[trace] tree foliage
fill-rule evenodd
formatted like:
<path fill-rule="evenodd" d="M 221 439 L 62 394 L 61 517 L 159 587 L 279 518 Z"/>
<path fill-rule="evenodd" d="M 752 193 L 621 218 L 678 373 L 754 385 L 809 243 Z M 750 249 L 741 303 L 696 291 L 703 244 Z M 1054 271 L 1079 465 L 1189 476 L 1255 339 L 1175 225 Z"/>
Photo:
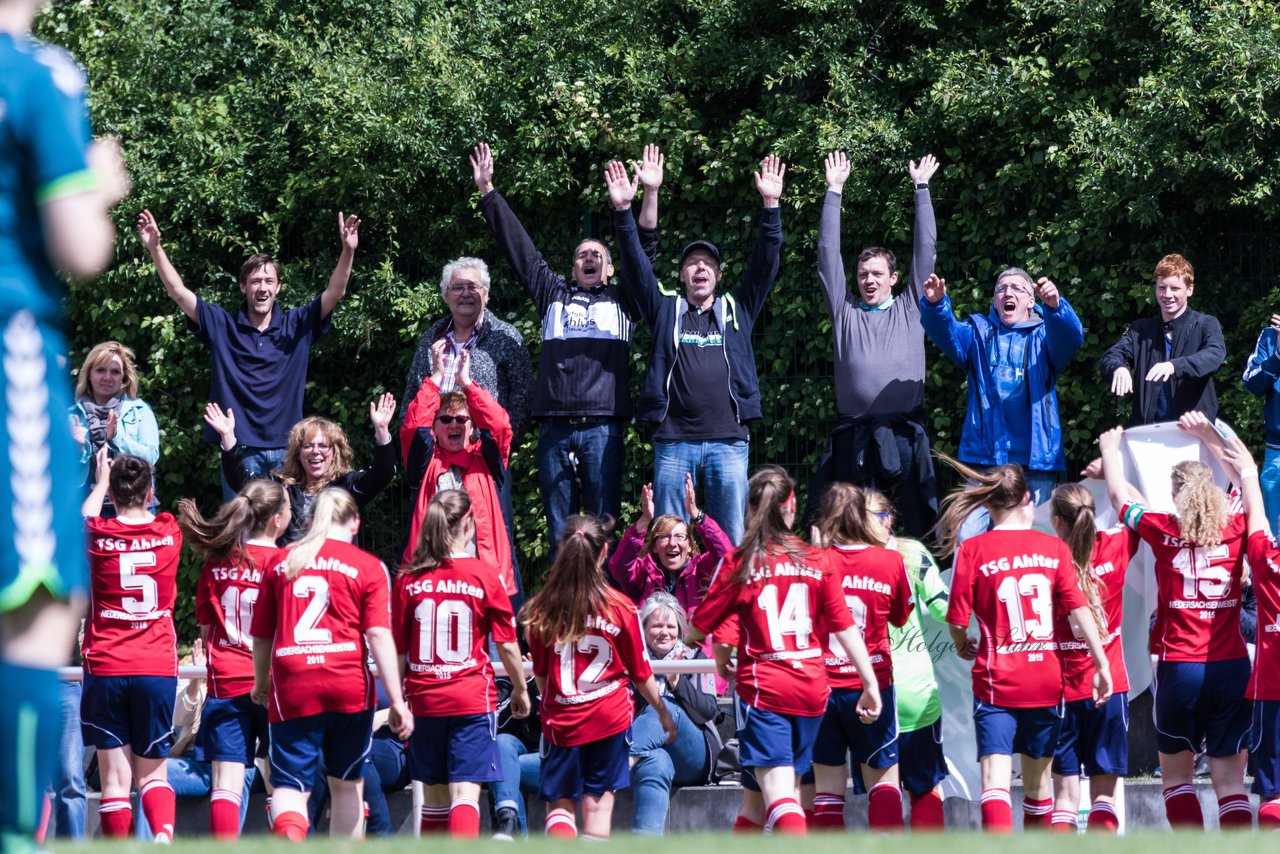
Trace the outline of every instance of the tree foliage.
<path fill-rule="evenodd" d="M 767 416 L 754 432 L 753 459 L 785 462 L 804 481 L 833 417 L 830 328 L 816 288 L 814 245 L 825 151 L 844 148 L 854 165 L 844 196 L 846 252 L 870 243 L 910 246 L 908 159 L 933 151 L 944 163 L 933 190 L 939 221 L 938 267 L 961 310 L 984 311 L 996 271 L 1012 263 L 1056 280 L 1087 324 L 1086 346 L 1059 384 L 1072 464 L 1088 458 L 1096 431 L 1128 413 L 1096 375 L 1095 359 L 1134 316 L 1152 313 L 1151 269 L 1164 252 L 1182 251 L 1199 269 L 1194 305 L 1222 317 L 1229 359 L 1218 379 L 1224 415 L 1257 439 L 1261 415 L 1237 380 L 1257 329 L 1272 310 L 1277 262 L 1268 228 L 1275 216 L 1280 102 L 1280 9 L 1265 0 L 578 0 L 447 2 L 443 0 L 86 0 L 54 7 L 39 20 L 38 33 L 71 49 L 91 71 L 95 129 L 122 137 L 133 174 L 135 194 L 119 209 L 119 263 L 98 281 L 69 293 L 74 364 L 93 342 L 116 337 L 137 348 L 143 367 L 143 395 L 155 408 L 165 435 L 159 485 L 165 501 L 185 494 L 216 502 L 215 454 L 199 442 L 199 413 L 208 389 L 208 358 L 166 296 L 128 226 L 144 205 L 157 213 L 174 263 L 202 297 L 230 306 L 238 300 L 233 271 L 251 250 L 276 252 L 284 261 L 283 303 L 298 303 L 322 286 L 338 252 L 333 223 L 340 208 L 366 220 L 351 289 L 313 358 L 306 409 L 344 422 L 359 448 L 368 449 L 366 402 L 383 389 L 399 392 L 417 335 L 443 310 L 435 283 L 442 263 L 462 253 L 493 260 L 495 311 L 515 321 L 537 353 L 537 319 L 477 215 L 465 154 L 476 140 L 489 140 L 497 154 L 497 181 L 553 264 L 567 273 L 572 245 L 585 233 L 611 237 L 601 171 L 607 159 L 637 157 L 644 142 L 659 142 L 668 157 L 662 200 L 663 276 L 674 276 L 674 249 L 690 238 L 707 237 L 725 248 L 727 280 L 742 271 L 759 207 L 749 173 L 764 153 L 777 152 L 789 163 L 783 269 L 756 341 Z M 516 451 L 519 546 L 531 581 L 542 567 L 546 546 L 532 467 L 532 435 Z M 932 350 L 927 403 L 937 446 L 953 451 L 962 417 L 959 374 Z M 634 495 L 651 470 L 650 450 L 633 430 L 625 495 Z M 375 511 L 386 520 L 379 550 L 394 554 L 401 500 L 393 494 Z M 638 379 L 646 341 L 633 350 Z"/>

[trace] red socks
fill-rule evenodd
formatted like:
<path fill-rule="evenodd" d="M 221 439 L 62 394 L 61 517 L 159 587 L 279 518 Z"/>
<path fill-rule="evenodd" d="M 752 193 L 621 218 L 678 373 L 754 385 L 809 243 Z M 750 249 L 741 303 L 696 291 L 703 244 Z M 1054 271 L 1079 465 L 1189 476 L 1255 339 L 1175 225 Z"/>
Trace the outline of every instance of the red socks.
<path fill-rule="evenodd" d="M 1261 803 L 1258 813 L 1258 824 L 1259 830 L 1280 830 L 1280 800 L 1272 800 Z"/>
<path fill-rule="evenodd" d="M 546 836 L 554 838 L 571 839 L 576 839 L 577 835 L 575 816 L 562 810 L 556 810 L 548 813 L 545 820 L 544 829 Z"/>
<path fill-rule="evenodd" d="M 1163 795 L 1165 803 L 1167 820 L 1173 829 L 1194 828 L 1204 830 L 1204 820 L 1199 801 L 1196 795 L 1194 787 L 1189 783 L 1164 789 Z"/>
<path fill-rule="evenodd" d="M 448 815 L 448 830 L 451 837 L 461 839 L 478 839 L 480 824 L 479 806 L 477 801 L 469 799 L 458 799 L 453 802 Z"/>
<path fill-rule="evenodd" d="M 922 795 L 910 794 L 911 809 L 910 816 L 911 828 L 913 832 L 942 830 L 945 824 L 943 800 L 940 794 L 934 789 Z"/>
<path fill-rule="evenodd" d="M 1071 810 L 1055 810 L 1052 811 L 1050 818 L 1049 831 L 1060 833 L 1073 833 L 1077 831 L 1078 827 L 1078 817 L 1076 812 Z"/>
<path fill-rule="evenodd" d="M 442 834 L 448 831 L 450 819 L 450 807 L 429 807 L 424 805 L 421 809 L 419 828 L 419 835 Z"/>
<path fill-rule="evenodd" d="M 816 816 L 816 811 L 813 809 L 802 809 L 807 827 L 811 828 L 815 826 Z"/>
<path fill-rule="evenodd" d="M 838 830 L 843 831 L 846 827 L 844 814 L 846 799 L 840 795 L 828 793 L 816 793 L 814 799 L 814 819 L 810 824 L 815 830 Z"/>
<path fill-rule="evenodd" d="M 769 805 L 765 828 L 765 832 L 786 835 L 803 836 L 807 834 L 807 827 L 803 811 L 797 801 L 792 798 L 782 798 Z"/>
<path fill-rule="evenodd" d="M 272 830 L 273 834 L 293 842 L 302 842 L 306 840 L 309 824 L 306 815 L 293 811 L 287 811 L 281 813 L 274 818 Z"/>
<path fill-rule="evenodd" d="M 1219 823 L 1220 829 L 1252 829 L 1253 823 L 1253 813 L 1251 804 L 1247 795 L 1240 794 L 1226 796 L 1218 800 Z"/>
<path fill-rule="evenodd" d="M 142 810 L 157 840 L 163 838 L 169 840 L 173 840 L 176 809 L 176 799 L 172 789 L 166 780 L 151 780 L 140 789 L 140 799 Z"/>
<path fill-rule="evenodd" d="M 1023 806 L 1024 817 L 1023 826 L 1024 830 L 1049 829 L 1053 807 L 1053 798 L 1038 800 L 1024 797 Z"/>
<path fill-rule="evenodd" d="M 1117 833 L 1119 828 L 1119 817 L 1114 805 L 1106 801 L 1094 801 L 1091 806 L 1086 828 L 1088 832 Z"/>
<path fill-rule="evenodd" d="M 763 826 L 752 821 L 744 815 L 739 814 L 735 819 L 731 832 L 736 835 L 754 835 L 763 832 Z"/>
<path fill-rule="evenodd" d="M 129 836 L 132 823 L 132 806 L 129 797 L 122 798 L 102 798 L 99 807 L 99 816 L 102 833 L 105 838 L 112 839 L 123 839 Z"/>
<path fill-rule="evenodd" d="M 885 781 L 872 787 L 869 792 L 868 807 L 868 822 L 870 830 L 884 832 L 904 831 L 903 807 L 901 792 L 897 785 Z"/>
<path fill-rule="evenodd" d="M 239 824 L 241 801 L 241 793 L 223 789 L 214 789 L 211 794 L 210 809 L 210 832 L 213 838 L 223 840 L 236 840 L 239 835 Z"/>
<path fill-rule="evenodd" d="M 983 829 L 988 832 L 1006 834 L 1012 833 L 1012 810 L 1009 790 L 1001 788 L 984 789 L 981 796 L 981 812 Z"/>

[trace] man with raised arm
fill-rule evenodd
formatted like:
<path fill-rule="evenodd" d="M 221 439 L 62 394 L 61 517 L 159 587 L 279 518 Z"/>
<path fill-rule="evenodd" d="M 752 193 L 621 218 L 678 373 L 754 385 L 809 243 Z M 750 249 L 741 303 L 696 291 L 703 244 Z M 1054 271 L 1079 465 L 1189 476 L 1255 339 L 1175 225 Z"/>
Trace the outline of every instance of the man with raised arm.
<path fill-rule="evenodd" d="M 741 542 L 746 497 L 749 431 L 746 423 L 762 417 L 759 388 L 751 334 L 777 275 L 782 239 L 780 200 L 784 185 L 785 166 L 777 156 L 767 156 L 753 176 L 763 204 L 756 244 L 740 282 L 719 297 L 716 290 L 722 278 L 720 249 L 706 239 L 687 244 L 681 255 L 679 276 L 683 293 L 660 285 L 643 251 L 631 209 L 640 178 L 629 178 L 624 164 L 612 161 L 605 171 L 621 259 L 620 278 L 623 292 L 653 332 L 650 356 L 637 407 L 637 419 L 658 425 L 653 437 L 655 451 L 654 496 L 656 513 L 682 515 L 686 474 L 703 487 L 705 512 L 717 520 L 734 543 Z"/>
<path fill-rule="evenodd" d="M 915 217 L 913 253 L 907 288 L 896 297 L 893 290 L 898 280 L 896 255 L 886 247 L 872 246 L 861 250 L 856 263 L 856 293 L 847 285 L 840 245 L 842 191 L 851 171 L 844 152 L 832 152 L 825 160 L 826 193 L 819 225 L 817 248 L 819 277 L 833 324 L 836 404 L 839 417 L 809 492 L 806 522 L 813 522 L 818 503 L 830 483 L 840 481 L 875 487 L 891 497 L 901 526 L 910 537 L 922 538 L 936 522 L 938 497 L 923 409 L 925 366 L 924 335 L 919 323 L 922 282 L 935 271 L 936 226 L 928 182 L 939 166 L 932 154 L 908 165 L 913 184 Z"/>
<path fill-rule="evenodd" d="M 303 417 L 303 399 L 311 343 L 330 328 L 332 312 L 346 292 L 358 243 L 359 217 L 337 214 L 341 254 L 325 289 L 307 304 L 284 310 L 275 303 L 281 286 L 279 264 L 268 254 L 254 254 L 244 261 L 238 275 L 239 288 L 245 298 L 235 313 L 203 300 L 185 284 L 161 244 L 161 232 L 150 210 L 141 212 L 136 227 L 141 242 L 151 255 L 164 289 L 188 318 L 188 329 L 210 347 L 213 365 L 209 400 L 234 412 L 246 470 L 252 475 L 265 476 L 282 464 L 290 428 Z M 209 444 L 219 442 L 219 436 L 208 426 L 203 437 Z M 235 495 L 224 479 L 224 497 L 228 500 Z"/>
<path fill-rule="evenodd" d="M 924 283 L 924 295 L 920 298 L 921 322 L 930 339 L 953 363 L 967 373 L 967 409 L 957 456 L 963 462 L 979 466 L 1018 464 L 1024 469 L 1028 487 L 1036 504 L 1047 501 L 1065 462 L 1055 382 L 1084 341 L 1083 328 L 1071 305 L 1046 276 L 1035 281 L 1021 268 L 1008 268 L 998 276 L 990 310 L 985 314 L 970 313 L 963 322 L 955 318 L 944 280 L 932 274 Z M 980 510 L 961 526 L 960 540 L 987 530 L 988 517 Z"/>
<path fill-rule="evenodd" d="M 620 516 L 625 433 L 632 414 L 629 384 L 629 346 L 635 315 L 630 303 L 624 302 L 619 286 L 609 281 L 615 270 L 608 249 L 600 240 L 585 238 L 575 248 L 569 280 L 552 270 L 501 193 L 494 188 L 494 157 L 488 145 L 480 142 L 471 153 L 474 180 L 482 195 L 478 205 L 504 255 L 536 306 L 542 321 L 540 359 L 532 394 L 531 414 L 541 422 L 536 455 L 540 488 L 553 557 L 566 517 L 581 511 L 599 518 Z M 663 158 L 656 145 L 647 145 L 636 173 L 645 188 L 639 226 L 645 253 L 651 260 L 655 253 L 658 191 L 663 178 Z"/>

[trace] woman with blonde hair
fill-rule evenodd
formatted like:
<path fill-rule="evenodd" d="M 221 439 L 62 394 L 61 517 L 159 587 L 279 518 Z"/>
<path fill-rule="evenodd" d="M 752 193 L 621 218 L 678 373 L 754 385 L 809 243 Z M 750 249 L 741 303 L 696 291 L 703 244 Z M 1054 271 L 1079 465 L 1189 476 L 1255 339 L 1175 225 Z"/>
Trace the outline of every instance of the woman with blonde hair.
<path fill-rule="evenodd" d="M 324 768 L 331 794 L 330 836 L 359 838 L 363 835 L 362 770 L 370 748 L 375 699 L 373 676 L 365 663 L 371 654 L 390 702 L 389 725 L 399 738 L 408 740 L 414 725 L 403 696 L 390 620 L 388 573 L 382 561 L 353 545 L 361 523 L 355 500 L 343 489 L 329 487 L 316 496 L 310 529 L 264 577 L 252 621 L 254 675 L 253 700 L 267 706 L 270 724 L 271 812 L 274 833 L 297 842 L 307 837 L 307 801 L 319 767 Z"/>
<path fill-rule="evenodd" d="M 1159 659 L 1152 685 L 1157 738 L 1167 819 L 1174 829 L 1204 829 L 1204 818 L 1193 784 L 1195 754 L 1204 744 L 1218 801 L 1219 826 L 1252 826 L 1252 810 L 1243 782 L 1246 760 L 1244 749 L 1250 727 L 1251 703 L 1245 696 L 1251 665 L 1239 625 L 1245 552 L 1246 518 L 1232 509 L 1226 493 L 1214 481 L 1212 469 L 1200 461 L 1179 462 L 1171 472 L 1175 514 L 1151 511 L 1138 491 L 1125 479 L 1120 451 L 1124 430 L 1116 427 L 1099 437 L 1102 465 L 1110 500 L 1124 524 L 1152 548 L 1158 596 L 1149 649 Z M 1179 419 L 1179 426 L 1200 438 L 1215 454 L 1221 451 L 1216 431 L 1200 412 L 1191 412 Z"/>
<path fill-rule="evenodd" d="M 107 447 L 110 458 L 125 454 L 143 458 L 153 469 L 160 456 L 159 432 L 155 416 L 150 406 L 138 397 L 139 385 L 133 350 L 117 341 L 107 341 L 95 345 L 86 356 L 79 369 L 74 393 L 76 402 L 71 408 L 72 436 L 81 446 L 80 463 L 87 467 L 86 483 L 95 481 L 96 455 L 99 448 Z M 112 511 L 109 500 L 106 506 L 108 516 Z"/>
<path fill-rule="evenodd" d="M 316 416 L 305 417 L 291 428 L 282 468 L 271 474 L 288 490 L 292 515 L 290 523 L 279 542 L 282 547 L 296 541 L 309 528 L 312 505 L 320 491 L 330 487 L 341 488 L 350 494 L 359 510 L 363 510 L 386 486 L 396 474 L 396 459 L 388 426 L 396 408 L 396 400 L 391 394 L 385 393 L 369 404 L 370 420 L 374 428 L 373 465 L 364 469 L 352 471 L 353 454 L 343 428 L 335 422 Z M 215 403 L 208 403 L 204 419 L 220 436 L 222 472 L 228 484 L 237 491 L 251 478 L 242 461 L 235 434 L 235 413 L 231 410 L 223 410 Z"/>

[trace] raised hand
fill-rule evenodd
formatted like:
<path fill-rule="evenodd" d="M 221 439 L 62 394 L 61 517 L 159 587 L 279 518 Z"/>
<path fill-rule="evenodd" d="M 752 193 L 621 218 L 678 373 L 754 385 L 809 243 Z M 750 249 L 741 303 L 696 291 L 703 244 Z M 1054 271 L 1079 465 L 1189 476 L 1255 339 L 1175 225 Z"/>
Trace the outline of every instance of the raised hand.
<path fill-rule="evenodd" d="M 1132 374 L 1126 366 L 1121 366 L 1116 368 L 1113 374 L 1111 384 L 1111 392 L 1117 396 L 1125 396 L 1133 392 L 1133 385 Z"/>
<path fill-rule="evenodd" d="M 914 161 L 909 161 L 909 175 L 914 185 L 927 184 L 938 169 L 940 165 L 937 159 L 931 154 L 927 154 L 921 158 L 918 164 Z"/>
<path fill-rule="evenodd" d="M 113 409 L 108 414 L 105 425 L 104 430 L 106 438 L 109 442 L 114 440 L 116 436 L 118 427 L 118 414 L 117 410 Z"/>
<path fill-rule="evenodd" d="M 1175 368 L 1171 361 L 1163 361 L 1155 364 L 1150 368 L 1145 378 L 1147 382 L 1163 382 L 1172 378 L 1175 374 Z"/>
<path fill-rule="evenodd" d="M 216 402 L 209 402 L 206 406 L 204 417 L 205 422 L 222 438 L 222 448 L 227 449 L 235 445 L 235 418 L 231 407 L 224 411 Z"/>
<path fill-rule="evenodd" d="M 1199 436 L 1207 435 L 1214 432 L 1213 425 L 1201 411 L 1188 411 L 1178 418 L 1178 427 L 1186 432 Z"/>
<path fill-rule="evenodd" d="M 192 663 L 195 666 L 205 666 L 207 660 L 205 647 L 202 638 L 196 638 L 193 642 L 191 651 Z"/>
<path fill-rule="evenodd" d="M 491 151 L 487 143 L 481 142 L 475 146 L 469 159 L 473 170 L 473 178 L 476 185 L 482 194 L 487 194 L 493 190 L 494 162 Z"/>
<path fill-rule="evenodd" d="M 617 210 L 629 209 L 638 190 L 639 182 L 638 172 L 634 177 L 628 177 L 626 166 L 621 161 L 610 161 L 605 170 L 604 176 L 611 204 Z"/>
<path fill-rule="evenodd" d="M 90 145 L 86 157 L 86 162 L 95 177 L 99 191 L 108 208 L 114 205 L 129 194 L 131 187 L 131 180 L 120 147 L 120 141 L 113 137 L 97 139 Z"/>
<path fill-rule="evenodd" d="M 646 483 L 642 488 L 640 503 L 641 505 L 641 515 L 635 524 L 638 531 L 642 534 L 646 532 L 654 517 L 655 510 L 654 497 L 654 493 L 652 483 Z"/>
<path fill-rule="evenodd" d="M 1057 309 L 1061 301 L 1061 297 L 1057 287 L 1051 280 L 1046 277 L 1040 277 L 1037 281 L 1037 293 L 1040 299 L 1053 310 Z"/>
<path fill-rule="evenodd" d="M 634 176 L 647 191 L 657 190 L 663 182 L 664 174 L 665 158 L 656 144 L 647 144 L 644 149 L 641 161 L 633 162 Z"/>
<path fill-rule="evenodd" d="M 684 493 L 684 506 L 690 522 L 697 518 L 701 515 L 696 501 L 696 492 L 691 473 L 686 474 Z"/>
<path fill-rule="evenodd" d="M 1223 460 L 1235 468 L 1241 479 L 1258 476 L 1258 469 L 1256 463 L 1246 445 L 1236 436 L 1229 436 L 1224 441 L 1224 445 L 1220 452 Z"/>
<path fill-rule="evenodd" d="M 1109 452 L 1118 451 L 1121 445 L 1123 439 L 1124 431 L 1124 427 L 1114 427 L 1100 434 L 1099 441 L 1099 451 L 1104 455 Z"/>
<path fill-rule="evenodd" d="M 1098 457 L 1090 461 L 1081 472 L 1081 477 L 1088 479 L 1100 480 L 1104 479 L 1101 457 Z"/>
<path fill-rule="evenodd" d="M 144 209 L 139 215 L 135 227 L 141 242 L 148 252 L 154 252 L 161 246 L 161 232 L 153 215 L 149 210 Z"/>
<path fill-rule="evenodd" d="M 361 221 L 357 216 L 353 215 L 347 217 L 340 211 L 338 215 L 338 224 L 341 244 L 343 250 L 353 252 L 357 249 L 359 241 L 358 231 Z"/>
<path fill-rule="evenodd" d="M 112 464 L 112 460 L 110 456 L 109 448 L 104 444 L 97 451 L 95 457 L 95 463 L 96 485 L 100 487 L 104 487 L 109 483 L 110 469 Z"/>
<path fill-rule="evenodd" d="M 825 178 L 828 191 L 841 193 L 851 171 L 851 166 L 845 153 L 838 151 L 829 153 L 825 159 Z"/>
<path fill-rule="evenodd" d="M 458 386 L 464 389 L 471 385 L 472 381 L 470 373 L 471 351 L 464 347 L 458 354 Z"/>
<path fill-rule="evenodd" d="M 384 393 L 375 401 L 371 401 L 369 406 L 370 414 L 370 419 L 375 431 L 375 440 L 378 445 L 383 445 L 390 441 L 389 425 L 395 412 L 397 403 L 395 397 L 390 393 Z"/>
<path fill-rule="evenodd" d="M 784 179 L 786 166 L 777 155 L 768 155 L 761 162 L 759 170 L 753 173 L 756 187 L 762 198 L 763 203 L 766 208 L 777 207 L 784 187 Z"/>
<path fill-rule="evenodd" d="M 444 362 L 445 350 L 448 345 L 446 339 L 442 338 L 433 343 L 430 348 L 432 359 L 432 368 L 431 379 L 439 388 L 443 382 Z"/>
<path fill-rule="evenodd" d="M 936 304 L 940 302 L 945 298 L 947 293 L 946 282 L 935 274 L 931 274 L 923 284 L 923 288 L 926 299 L 932 304 Z"/>
<path fill-rule="evenodd" d="M 83 446 L 87 443 L 87 430 L 79 416 L 74 414 L 69 416 L 70 427 L 71 435 L 78 445 Z"/>
<path fill-rule="evenodd" d="M 1280 330 L 1280 314 L 1273 314 L 1270 318 L 1269 325 L 1272 329 Z"/>

